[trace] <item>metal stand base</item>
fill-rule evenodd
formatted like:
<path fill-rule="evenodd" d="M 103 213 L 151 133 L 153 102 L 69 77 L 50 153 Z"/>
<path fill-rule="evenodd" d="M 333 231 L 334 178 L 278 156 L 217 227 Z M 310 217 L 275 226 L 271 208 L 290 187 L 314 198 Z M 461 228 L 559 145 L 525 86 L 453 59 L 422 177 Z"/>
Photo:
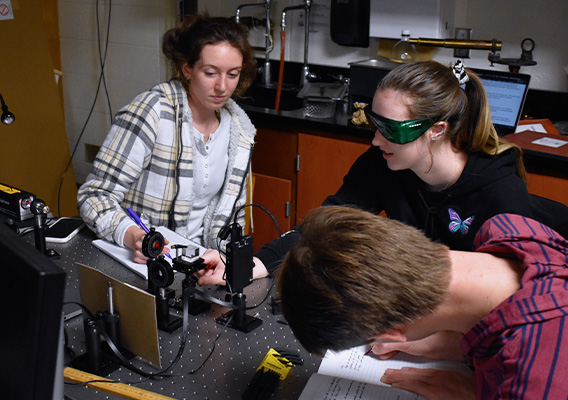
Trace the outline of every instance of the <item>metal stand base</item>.
<path fill-rule="evenodd" d="M 164 321 L 158 322 L 158 329 L 162 331 L 164 331 L 171 334 L 182 326 L 183 322 L 182 318 L 174 317 L 173 318 L 170 314 L 170 319 L 169 317 L 168 321 Z"/>
<path fill-rule="evenodd" d="M 46 249 L 44 252 L 44 254 L 48 257 L 52 259 L 60 259 L 60 257 L 61 257 L 59 253 L 53 249 Z"/>
<path fill-rule="evenodd" d="M 70 367 L 100 376 L 106 376 L 121 367 L 121 363 L 109 347 L 106 342 L 101 344 L 101 349 L 97 368 L 93 368 L 91 359 L 92 355 L 88 353 L 86 353 L 74 359 L 69 365 Z M 135 355 L 131 352 L 126 350 L 121 351 L 122 356 L 128 360 L 132 359 Z"/>
<path fill-rule="evenodd" d="M 206 311 L 210 310 L 211 306 L 211 303 L 194 297 L 190 297 L 188 305 L 188 313 L 191 315 L 196 316 Z M 179 311 L 183 311 L 183 302 L 174 302 L 171 307 Z"/>
<path fill-rule="evenodd" d="M 174 296 L 175 292 L 170 289 L 166 289 L 160 288 L 155 296 L 156 302 L 157 321 L 158 329 L 170 333 L 172 333 L 181 327 L 183 323 L 183 319 L 175 316 L 172 316 L 169 312 L 170 307 L 169 304 L 169 299 Z"/>
<path fill-rule="evenodd" d="M 244 315 L 244 321 L 239 321 L 234 318 L 234 311 L 229 311 L 216 319 L 216 323 L 222 324 L 245 333 L 248 333 L 262 325 L 262 320 L 248 315 Z M 227 320 L 228 322 L 230 318 L 230 323 L 227 325 Z"/>
<path fill-rule="evenodd" d="M 246 313 L 246 296 L 242 293 L 237 293 L 233 295 L 233 309 L 227 313 L 216 319 L 217 322 L 243 332 L 247 333 L 262 325 L 262 320 L 248 315 Z"/>

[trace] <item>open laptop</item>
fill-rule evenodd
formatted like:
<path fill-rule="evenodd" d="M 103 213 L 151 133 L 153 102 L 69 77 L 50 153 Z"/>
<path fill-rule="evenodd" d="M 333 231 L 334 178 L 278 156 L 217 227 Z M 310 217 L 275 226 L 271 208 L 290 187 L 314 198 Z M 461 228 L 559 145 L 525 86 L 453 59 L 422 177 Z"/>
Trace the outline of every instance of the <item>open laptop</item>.
<path fill-rule="evenodd" d="M 493 70 L 473 69 L 472 70 L 479 76 L 484 86 L 488 99 L 493 123 L 499 135 L 503 136 L 514 133 L 521 116 L 528 90 L 531 76 L 524 74 Z"/>

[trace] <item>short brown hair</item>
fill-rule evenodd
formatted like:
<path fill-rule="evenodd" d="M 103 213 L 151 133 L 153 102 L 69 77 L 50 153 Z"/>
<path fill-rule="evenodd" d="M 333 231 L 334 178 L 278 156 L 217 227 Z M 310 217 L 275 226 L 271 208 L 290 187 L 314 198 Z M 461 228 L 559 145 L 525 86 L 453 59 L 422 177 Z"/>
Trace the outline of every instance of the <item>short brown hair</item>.
<path fill-rule="evenodd" d="M 310 212 L 301 226 L 302 238 L 287 255 L 282 266 L 278 282 L 278 289 L 281 297 L 283 314 L 300 343 L 310 352 L 320 354 L 327 349 L 339 350 L 367 343 L 372 336 L 383 333 L 396 326 L 410 322 L 433 311 L 442 300 L 446 292 L 451 272 L 448 246 L 430 241 L 421 231 L 397 221 L 377 216 L 362 210 L 346 207 L 330 206 L 318 208 Z"/>

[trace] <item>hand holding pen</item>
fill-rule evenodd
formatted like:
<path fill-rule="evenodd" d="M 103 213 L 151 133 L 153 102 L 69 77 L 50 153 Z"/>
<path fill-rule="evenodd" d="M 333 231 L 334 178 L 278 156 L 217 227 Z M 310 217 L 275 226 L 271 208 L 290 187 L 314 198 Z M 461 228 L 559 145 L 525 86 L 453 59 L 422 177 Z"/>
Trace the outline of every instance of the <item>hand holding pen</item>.
<path fill-rule="evenodd" d="M 127 208 L 127 210 L 128 214 L 133 221 L 137 224 L 137 226 L 143 230 L 145 231 L 143 232 L 149 233 L 149 230 L 145 225 L 137 214 L 131 208 Z"/>
<path fill-rule="evenodd" d="M 134 261 L 140 263 L 145 263 L 147 259 L 142 253 L 141 246 L 144 235 L 134 235 L 129 237 L 129 233 L 130 229 L 128 229 L 124 241 L 128 248 L 129 247 L 135 250 L 135 254 Z M 130 217 L 136 224 L 139 228 L 143 230 L 146 234 L 150 231 L 142 221 L 138 215 L 131 208 L 127 208 L 127 212 Z M 172 259 L 172 257 L 167 251 L 165 254 L 168 258 Z M 166 244 L 170 243 L 165 237 Z"/>

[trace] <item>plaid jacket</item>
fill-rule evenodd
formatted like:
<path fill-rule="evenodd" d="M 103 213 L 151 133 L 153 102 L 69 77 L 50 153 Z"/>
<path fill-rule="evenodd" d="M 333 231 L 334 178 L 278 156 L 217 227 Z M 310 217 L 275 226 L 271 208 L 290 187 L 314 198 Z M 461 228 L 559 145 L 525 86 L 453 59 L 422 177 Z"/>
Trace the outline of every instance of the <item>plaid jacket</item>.
<path fill-rule="evenodd" d="M 123 245 L 124 228 L 117 233 L 118 224 L 131 222 L 125 210 L 129 207 L 139 214 L 144 214 L 150 226 L 169 226 L 170 214 L 172 209 L 175 226 L 186 226 L 192 207 L 192 201 L 194 197 L 192 116 L 184 89 L 179 81 L 174 80 L 154 86 L 150 91 L 142 93 L 116 114 L 111 128 L 94 162 L 92 171 L 78 193 L 78 204 L 80 213 L 88 226 L 100 237 Z M 217 233 L 230 217 L 234 206 L 243 205 L 246 199 L 246 180 L 249 170 L 249 161 L 253 146 L 256 130 L 247 115 L 231 98 L 225 106 L 232 118 L 230 129 L 229 162 L 220 196 L 215 197 L 209 206 L 203 222 L 204 232 L 202 246 L 215 249 Z M 176 197 L 181 191 L 189 193 L 189 200 L 184 196 Z M 244 226 L 244 211 L 239 222 Z"/>

